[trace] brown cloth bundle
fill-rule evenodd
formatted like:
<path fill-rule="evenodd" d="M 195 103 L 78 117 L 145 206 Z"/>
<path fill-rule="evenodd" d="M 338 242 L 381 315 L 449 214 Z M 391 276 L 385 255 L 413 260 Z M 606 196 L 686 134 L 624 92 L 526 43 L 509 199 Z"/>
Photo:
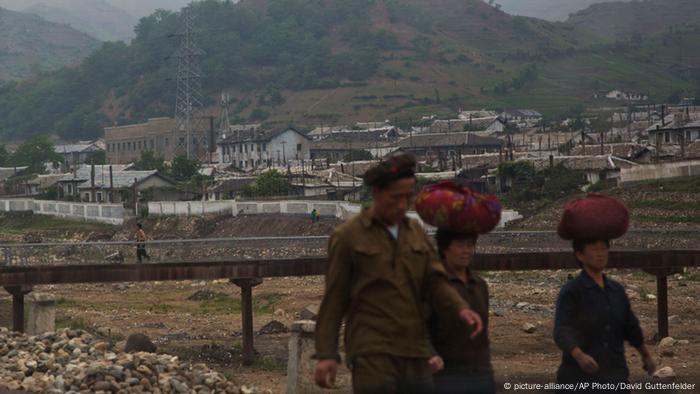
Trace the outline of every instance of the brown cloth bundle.
<path fill-rule="evenodd" d="M 562 217 L 557 229 L 559 236 L 565 240 L 611 240 L 621 237 L 627 232 L 629 225 L 629 213 L 627 208 L 619 201 L 614 198 L 590 192 L 585 198 L 576 199 L 566 204 Z"/>

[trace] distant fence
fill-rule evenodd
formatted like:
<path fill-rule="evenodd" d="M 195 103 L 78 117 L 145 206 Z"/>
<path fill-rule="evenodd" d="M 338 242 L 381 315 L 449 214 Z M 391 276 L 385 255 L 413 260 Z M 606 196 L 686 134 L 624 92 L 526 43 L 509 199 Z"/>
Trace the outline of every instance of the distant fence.
<path fill-rule="evenodd" d="M 208 214 L 229 214 L 234 216 L 243 215 L 270 214 L 297 215 L 308 215 L 314 208 L 322 216 L 345 219 L 360 211 L 361 206 L 342 201 L 243 201 L 227 200 L 225 201 L 205 201 L 149 202 L 148 207 L 149 216 L 198 216 Z"/>
<path fill-rule="evenodd" d="M 124 223 L 126 212 L 124 208 L 121 204 L 109 204 L 81 203 L 57 201 L 26 199 L 9 199 L 7 200 L 0 200 L 0 211 L 5 212 L 31 212 L 38 214 L 73 219 L 89 221 L 93 221 L 115 225 L 120 225 Z"/>
<path fill-rule="evenodd" d="M 622 169 L 620 175 L 620 184 L 643 181 L 667 178 L 700 176 L 700 160 L 694 160 L 688 161 L 664 163 L 659 164 L 643 165 Z"/>
<path fill-rule="evenodd" d="M 322 217 L 335 217 L 344 221 L 361 211 L 360 205 L 342 201 L 305 201 L 301 200 L 287 201 L 231 201 L 202 201 L 180 202 L 148 202 L 148 208 L 149 216 L 198 216 L 206 214 L 230 214 L 234 216 L 245 215 L 273 214 L 288 215 L 309 215 L 314 208 Z M 498 227 L 502 227 L 508 222 L 522 218 L 518 212 L 511 210 L 503 210 L 502 219 Z M 409 216 L 419 219 L 418 215 L 412 212 Z"/>

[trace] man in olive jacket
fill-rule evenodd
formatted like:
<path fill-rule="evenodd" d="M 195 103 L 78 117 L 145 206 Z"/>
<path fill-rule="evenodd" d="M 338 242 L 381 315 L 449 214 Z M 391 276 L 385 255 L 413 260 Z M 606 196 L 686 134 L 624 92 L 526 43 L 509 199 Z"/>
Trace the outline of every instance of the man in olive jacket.
<path fill-rule="evenodd" d="M 458 315 L 468 325 L 473 327 L 472 335 L 477 335 L 482 329 L 481 319 L 451 287 L 435 250 L 421 225 L 417 221 L 407 218 L 406 214 L 415 192 L 415 158 L 409 154 L 399 154 L 391 157 L 368 171 L 364 177 L 365 183 L 372 188 L 373 206 L 336 228 L 329 241 L 329 259 L 324 297 L 319 312 L 316 329 L 316 356 L 318 360 L 315 375 L 316 384 L 325 388 L 333 387 L 340 357 L 338 351 L 339 331 L 344 318 L 346 322 L 345 337 L 347 361 L 352 371 L 353 393 L 424 393 L 432 390 L 432 374 L 443 367 L 431 346 L 424 316 L 424 301 L 429 299 L 435 312 Z"/>

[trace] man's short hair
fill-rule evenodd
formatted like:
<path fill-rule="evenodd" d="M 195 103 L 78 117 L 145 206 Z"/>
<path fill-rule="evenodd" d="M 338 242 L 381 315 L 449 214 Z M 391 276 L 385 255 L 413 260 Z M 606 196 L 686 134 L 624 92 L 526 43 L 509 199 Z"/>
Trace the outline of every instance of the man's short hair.
<path fill-rule="evenodd" d="M 364 183 L 368 186 L 381 189 L 385 188 L 395 181 L 406 178 L 415 178 L 416 164 L 416 160 L 414 155 L 410 153 L 400 153 L 389 156 L 377 165 L 366 171 L 363 177 Z"/>
<path fill-rule="evenodd" d="M 453 241 L 469 240 L 476 244 L 478 238 L 478 234 L 456 232 L 448 230 L 442 228 L 438 228 L 435 237 L 436 243 L 438 248 L 438 252 L 441 258 L 444 258 L 445 251 L 449 248 Z"/>

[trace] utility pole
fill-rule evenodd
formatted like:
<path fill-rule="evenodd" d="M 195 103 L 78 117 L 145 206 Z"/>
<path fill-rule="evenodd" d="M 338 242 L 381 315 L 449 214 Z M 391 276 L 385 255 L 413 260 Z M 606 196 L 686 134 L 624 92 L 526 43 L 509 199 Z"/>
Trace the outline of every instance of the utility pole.
<path fill-rule="evenodd" d="M 286 166 L 287 165 L 286 158 L 286 141 L 281 141 L 282 147 L 283 158 L 283 162 Z"/>

